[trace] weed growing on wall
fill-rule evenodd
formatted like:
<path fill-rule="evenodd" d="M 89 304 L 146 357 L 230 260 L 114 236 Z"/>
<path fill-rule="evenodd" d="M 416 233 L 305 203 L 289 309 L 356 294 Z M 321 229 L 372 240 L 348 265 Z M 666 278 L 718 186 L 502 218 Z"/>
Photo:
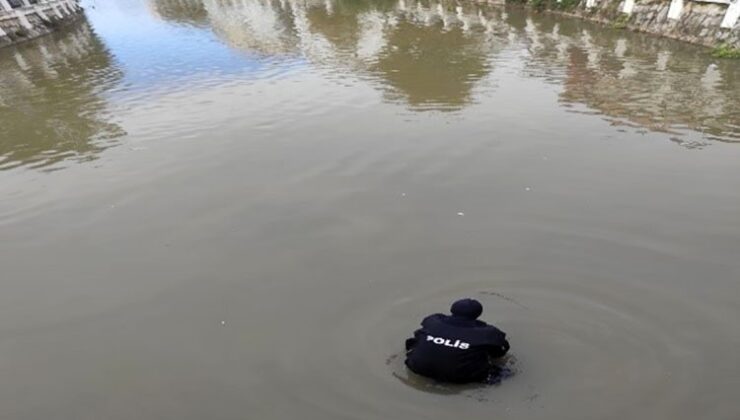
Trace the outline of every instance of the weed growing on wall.
<path fill-rule="evenodd" d="M 528 5 L 529 6 L 536 10 L 541 11 L 548 9 L 560 10 L 564 11 L 571 10 L 575 8 L 580 4 L 581 0 L 562 0 L 559 2 L 556 0 L 506 0 L 507 3 L 512 4 Z"/>
<path fill-rule="evenodd" d="M 611 23 L 611 27 L 615 29 L 625 29 L 627 26 L 630 17 L 628 14 L 622 13 Z"/>
<path fill-rule="evenodd" d="M 724 43 L 717 46 L 711 51 L 711 55 L 716 58 L 721 58 L 740 59 L 740 48 L 734 48 L 727 44 Z"/>

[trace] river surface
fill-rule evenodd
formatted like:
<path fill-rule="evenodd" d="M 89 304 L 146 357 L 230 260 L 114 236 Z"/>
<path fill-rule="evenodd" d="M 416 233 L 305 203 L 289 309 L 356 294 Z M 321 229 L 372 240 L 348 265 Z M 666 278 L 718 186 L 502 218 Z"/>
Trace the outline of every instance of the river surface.
<path fill-rule="evenodd" d="M 549 15 L 533 15 L 499 5 L 423 1 L 115 0 L 86 3 L 88 18 L 63 32 L 0 51 L 0 420 L 439 419 L 739 419 L 740 408 L 740 62 L 711 59 L 703 48 Z M 438 386 L 408 373 L 402 365 L 402 342 L 425 314 L 447 310 L 450 301 L 467 295 L 484 302 L 484 318 L 508 332 L 513 349 L 506 363 L 514 375 L 495 387 Z"/>

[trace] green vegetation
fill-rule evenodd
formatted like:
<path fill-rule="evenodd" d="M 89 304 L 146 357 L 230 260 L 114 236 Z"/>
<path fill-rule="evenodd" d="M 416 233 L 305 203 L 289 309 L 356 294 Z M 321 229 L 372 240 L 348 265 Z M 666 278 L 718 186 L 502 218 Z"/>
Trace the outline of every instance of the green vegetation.
<path fill-rule="evenodd" d="M 627 26 L 630 17 L 628 14 L 622 13 L 611 23 L 611 27 L 615 29 L 625 29 Z"/>
<path fill-rule="evenodd" d="M 609 1 L 607 0 L 605 8 L 603 8 L 607 13 L 610 16 L 617 14 L 623 15 L 621 14 L 624 14 L 619 11 L 619 7 L 621 4 L 621 0 L 615 0 Z M 627 20 L 629 17 L 629 15 L 627 15 Z"/>
<path fill-rule="evenodd" d="M 559 3 L 555 2 L 555 8 L 559 10 L 569 10 L 575 8 L 580 2 L 580 0 L 563 0 Z"/>
<path fill-rule="evenodd" d="M 528 4 L 530 4 L 532 8 L 538 11 L 540 11 L 544 10 L 547 6 L 548 1 L 546 0 L 529 0 Z"/>
<path fill-rule="evenodd" d="M 516 4 L 527 5 L 538 11 L 542 11 L 546 9 L 552 9 L 565 11 L 573 9 L 579 4 L 580 4 L 581 0 L 562 0 L 559 2 L 556 0 L 506 0 L 506 2 L 512 4 Z"/>
<path fill-rule="evenodd" d="M 711 51 L 711 55 L 716 58 L 740 59 L 740 48 L 734 48 L 727 44 L 722 43 L 717 46 Z"/>

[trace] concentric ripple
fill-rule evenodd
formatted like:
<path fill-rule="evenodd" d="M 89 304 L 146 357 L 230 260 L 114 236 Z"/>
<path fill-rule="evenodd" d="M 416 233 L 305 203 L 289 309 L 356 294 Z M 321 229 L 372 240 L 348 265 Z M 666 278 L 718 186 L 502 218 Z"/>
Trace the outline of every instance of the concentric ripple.
<path fill-rule="evenodd" d="M 697 387 L 709 386 L 720 373 L 705 370 L 713 364 L 707 359 L 732 360 L 733 356 L 718 349 L 708 352 L 697 338 L 699 331 L 714 330 L 737 331 L 731 320 L 720 318 L 687 296 L 626 281 L 583 283 L 560 281 L 511 280 L 507 281 L 468 283 L 389 301 L 385 306 L 377 307 L 378 301 L 354 307 L 342 316 L 345 320 L 338 329 L 323 330 L 312 345 L 327 352 L 301 358 L 289 350 L 278 356 L 277 377 L 295 376 L 298 382 L 312 375 L 316 385 L 308 390 L 286 382 L 276 386 L 297 400 L 289 406 L 318 411 L 339 418 L 399 418 L 403 416 L 420 416 L 412 418 L 450 418 L 458 410 L 484 415 L 494 412 L 505 418 L 543 418 L 568 415 L 572 418 L 689 418 L 693 415 L 718 418 L 730 409 L 732 390 L 718 389 L 713 400 L 698 404 L 692 396 Z M 483 301 L 487 309 L 483 316 L 509 333 L 513 349 L 506 364 L 515 374 L 496 386 L 459 386 L 435 384 L 408 372 L 404 366 L 401 347 L 404 337 L 413 330 L 424 311 L 442 310 L 456 296 L 473 296 Z M 320 366 L 336 366 L 334 371 L 321 370 Z"/>

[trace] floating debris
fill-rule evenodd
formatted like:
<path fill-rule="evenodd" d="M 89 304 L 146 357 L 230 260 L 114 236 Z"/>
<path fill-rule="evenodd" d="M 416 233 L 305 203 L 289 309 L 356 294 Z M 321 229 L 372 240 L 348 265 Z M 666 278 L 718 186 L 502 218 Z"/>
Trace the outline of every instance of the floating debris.
<path fill-rule="evenodd" d="M 466 215 L 462 212 L 458 212 L 457 215 L 459 216 L 463 216 Z"/>

